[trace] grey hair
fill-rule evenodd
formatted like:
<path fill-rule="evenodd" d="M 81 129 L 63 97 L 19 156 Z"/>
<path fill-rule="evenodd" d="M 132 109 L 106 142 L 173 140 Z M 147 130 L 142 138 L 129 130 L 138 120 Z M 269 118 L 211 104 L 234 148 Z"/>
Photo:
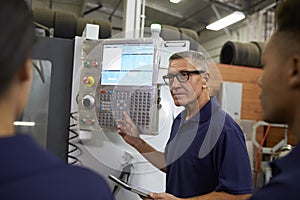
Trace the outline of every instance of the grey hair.
<path fill-rule="evenodd" d="M 192 63 L 195 67 L 196 68 L 200 70 L 205 70 L 203 71 L 209 72 L 208 67 L 208 63 L 206 58 L 203 54 L 203 53 L 195 51 L 190 50 L 188 51 L 184 51 L 175 53 L 169 57 L 169 62 L 178 59 L 187 58 L 191 58 L 193 63 Z"/>

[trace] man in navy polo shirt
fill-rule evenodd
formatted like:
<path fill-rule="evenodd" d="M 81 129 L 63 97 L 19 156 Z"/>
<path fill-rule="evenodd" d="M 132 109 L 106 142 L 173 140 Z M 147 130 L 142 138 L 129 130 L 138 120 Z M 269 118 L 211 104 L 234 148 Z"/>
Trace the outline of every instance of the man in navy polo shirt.
<path fill-rule="evenodd" d="M 288 124 L 288 128 L 296 137 L 299 143 L 300 133 L 300 46 L 300 11 L 299 13 L 300 4 L 300 0 L 286 0 L 279 4 L 276 10 L 275 19 L 276 25 L 276 29 L 267 44 L 263 53 L 262 58 L 264 65 L 264 72 L 262 78 L 259 82 L 262 92 L 260 97 L 263 109 L 263 119 L 268 122 L 273 123 L 279 123 Z M 250 200 L 266 200 L 264 199 L 280 200 L 284 199 L 293 200 L 299 199 L 300 183 L 299 185 L 300 175 L 300 146 L 298 142 L 296 147 L 285 157 L 271 163 L 272 173 L 272 178 L 269 183 L 256 192 Z"/>
<path fill-rule="evenodd" d="M 119 134 L 124 138 L 124 140 L 135 148 L 147 159 L 155 166 L 166 173 L 166 193 L 150 193 L 148 198 L 157 199 L 178 199 L 182 198 L 201 199 L 245 199 L 249 197 L 253 191 L 250 164 L 245 142 L 244 136 L 240 128 L 230 116 L 220 109 L 219 105 L 215 97 L 210 97 L 208 87 L 209 74 L 207 61 L 202 53 L 193 51 L 186 51 L 172 55 L 169 60 L 168 74 L 163 77 L 164 81 L 169 85 L 170 91 L 176 106 L 184 106 L 185 110 L 178 115 L 175 119 L 172 126 L 171 134 L 164 153 L 156 151 L 153 147 L 140 138 L 138 130 L 128 115 L 124 113 L 126 122 L 121 120 L 118 129 Z"/>

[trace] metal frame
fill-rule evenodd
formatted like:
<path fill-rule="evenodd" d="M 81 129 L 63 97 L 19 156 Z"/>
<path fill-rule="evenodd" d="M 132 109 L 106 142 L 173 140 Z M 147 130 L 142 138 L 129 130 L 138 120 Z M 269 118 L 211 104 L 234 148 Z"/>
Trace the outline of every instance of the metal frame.
<path fill-rule="evenodd" d="M 254 145 L 258 148 L 259 148 L 260 144 L 257 142 L 256 137 L 256 131 L 259 126 L 269 126 L 269 125 L 273 127 L 279 127 L 286 128 L 287 131 L 287 129 L 288 126 L 284 124 L 274 124 L 261 121 L 259 121 L 253 125 L 252 136 L 252 141 Z M 284 139 L 283 139 L 278 143 L 275 146 L 271 147 L 263 147 L 261 148 L 261 152 L 264 154 L 272 154 L 276 152 L 278 150 L 283 146 L 287 144 L 287 132 L 286 130 L 285 133 Z"/>

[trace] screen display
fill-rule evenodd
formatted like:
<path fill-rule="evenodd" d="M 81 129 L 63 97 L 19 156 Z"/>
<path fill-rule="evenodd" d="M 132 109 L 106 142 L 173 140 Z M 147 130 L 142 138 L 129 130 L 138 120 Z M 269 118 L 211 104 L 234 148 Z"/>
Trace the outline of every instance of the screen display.
<path fill-rule="evenodd" d="M 113 85 L 136 86 L 141 86 L 139 85 L 147 86 L 151 86 L 152 84 L 153 69 L 154 49 L 154 44 L 105 44 L 103 47 L 103 60 L 101 80 L 101 85 Z"/>

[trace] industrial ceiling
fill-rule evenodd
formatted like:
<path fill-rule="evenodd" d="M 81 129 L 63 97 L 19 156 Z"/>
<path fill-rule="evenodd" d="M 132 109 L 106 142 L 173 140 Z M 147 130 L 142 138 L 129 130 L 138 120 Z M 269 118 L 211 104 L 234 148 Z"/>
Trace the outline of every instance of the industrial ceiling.
<path fill-rule="evenodd" d="M 223 17 L 235 11 L 241 11 L 248 15 L 258 11 L 267 7 L 271 7 L 276 4 L 279 0 L 183 0 L 177 4 L 170 3 L 169 0 L 146 0 L 145 15 L 145 26 L 148 27 L 153 23 L 157 23 L 179 27 L 189 28 L 195 31 L 199 34 L 205 30 L 206 25 L 218 19 L 218 17 Z M 48 8 L 54 10 L 62 10 L 65 12 L 69 12 L 79 17 L 84 17 L 110 21 L 113 30 L 122 30 L 122 23 L 121 23 L 123 16 L 124 0 L 32 0 L 32 8 Z"/>

